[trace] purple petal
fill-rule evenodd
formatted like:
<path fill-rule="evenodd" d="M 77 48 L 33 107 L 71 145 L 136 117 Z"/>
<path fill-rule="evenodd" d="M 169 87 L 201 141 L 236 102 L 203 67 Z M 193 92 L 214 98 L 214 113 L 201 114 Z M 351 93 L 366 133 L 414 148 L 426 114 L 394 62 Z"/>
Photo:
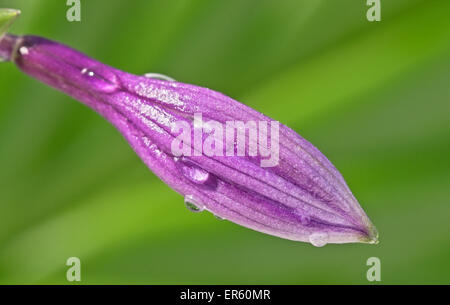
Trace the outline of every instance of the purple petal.
<path fill-rule="evenodd" d="M 237 147 L 233 147 L 232 156 L 227 156 L 227 150 L 223 146 L 223 156 L 193 155 L 176 156 L 170 146 L 179 133 L 172 132 L 175 122 L 185 121 L 192 133 L 191 149 L 195 150 L 195 114 L 201 114 L 203 122 L 214 121 L 225 126 L 227 121 L 254 122 L 266 122 L 268 126 L 273 126 L 274 121 L 258 112 L 222 94 L 209 89 L 183 83 L 159 80 L 129 74 L 102 64 L 66 46 L 35 36 L 16 37 L 8 35 L 0 43 L 0 53 L 15 52 L 11 57 L 22 71 L 86 104 L 110 121 L 124 136 L 146 165 L 162 180 L 175 190 L 184 196 L 189 206 L 209 210 L 217 216 L 258 231 L 288 239 L 309 242 L 316 246 L 322 246 L 328 243 L 364 242 L 375 243 L 379 240 L 377 231 L 351 192 L 342 176 L 331 163 L 319 150 L 288 127 L 279 124 L 279 153 L 277 166 L 261 167 L 263 157 L 250 155 L 236 156 Z M 246 134 L 245 139 L 249 147 L 253 144 L 260 145 L 260 141 Z M 270 145 L 275 145 L 274 134 L 267 130 L 266 135 Z M 208 137 L 202 136 L 200 145 L 205 145 Z M 221 139 L 227 141 L 224 134 Z"/>

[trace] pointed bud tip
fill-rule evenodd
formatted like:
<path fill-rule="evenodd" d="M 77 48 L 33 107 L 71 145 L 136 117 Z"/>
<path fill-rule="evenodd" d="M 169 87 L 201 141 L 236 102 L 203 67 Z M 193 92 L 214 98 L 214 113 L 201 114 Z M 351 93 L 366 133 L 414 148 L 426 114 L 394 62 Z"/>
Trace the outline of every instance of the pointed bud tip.
<path fill-rule="evenodd" d="M 369 224 L 367 228 L 368 232 L 367 235 L 359 240 L 363 243 L 372 244 L 379 244 L 379 234 L 377 230 L 373 224 Z"/>

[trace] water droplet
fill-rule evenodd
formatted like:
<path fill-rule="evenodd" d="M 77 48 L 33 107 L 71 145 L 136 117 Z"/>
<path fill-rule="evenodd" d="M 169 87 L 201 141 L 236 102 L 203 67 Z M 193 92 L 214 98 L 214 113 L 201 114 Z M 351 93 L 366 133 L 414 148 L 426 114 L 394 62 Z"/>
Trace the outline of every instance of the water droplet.
<path fill-rule="evenodd" d="M 174 162 L 175 161 L 180 173 L 190 181 L 200 185 L 204 188 L 213 189 L 217 188 L 218 184 L 218 181 L 216 176 L 203 169 L 191 160 L 184 157 L 173 157 Z"/>
<path fill-rule="evenodd" d="M 309 236 L 309 240 L 312 245 L 317 247 L 321 247 L 325 246 L 328 242 L 328 234 L 326 233 L 313 233 Z"/>
<path fill-rule="evenodd" d="M 193 165 L 186 165 L 186 164 L 182 166 L 182 171 L 183 175 L 193 182 L 199 184 L 203 184 L 207 181 L 209 177 L 209 173 L 206 171 Z"/>
<path fill-rule="evenodd" d="M 162 80 L 169 81 L 174 81 L 176 80 L 166 75 L 158 73 L 147 73 L 143 75 L 146 76 L 144 77 L 150 78 Z"/>
<path fill-rule="evenodd" d="M 23 46 L 19 48 L 19 52 L 22 56 L 30 54 L 29 53 L 28 48 L 24 46 Z"/>
<path fill-rule="evenodd" d="M 204 206 L 197 200 L 191 195 L 186 195 L 184 199 L 185 204 L 188 209 L 193 212 L 201 212 L 204 210 Z"/>
<path fill-rule="evenodd" d="M 225 218 L 219 216 L 214 214 L 215 215 L 213 216 L 219 220 L 225 220 Z"/>
<path fill-rule="evenodd" d="M 100 92 L 107 93 L 111 93 L 119 89 L 118 79 L 116 75 L 111 71 L 107 68 L 103 67 L 96 67 L 90 68 L 84 67 L 86 68 L 81 69 L 81 74 L 85 76 L 86 80 L 90 86 Z"/>

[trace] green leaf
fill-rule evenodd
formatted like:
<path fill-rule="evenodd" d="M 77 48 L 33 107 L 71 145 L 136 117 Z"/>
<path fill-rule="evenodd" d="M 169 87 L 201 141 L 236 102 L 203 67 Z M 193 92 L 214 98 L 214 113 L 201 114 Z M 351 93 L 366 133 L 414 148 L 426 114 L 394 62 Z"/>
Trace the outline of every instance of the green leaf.
<path fill-rule="evenodd" d="M 6 32 L 15 19 L 20 15 L 20 10 L 10 9 L 1 8 L 0 11 L 0 37 L 2 37 Z"/>

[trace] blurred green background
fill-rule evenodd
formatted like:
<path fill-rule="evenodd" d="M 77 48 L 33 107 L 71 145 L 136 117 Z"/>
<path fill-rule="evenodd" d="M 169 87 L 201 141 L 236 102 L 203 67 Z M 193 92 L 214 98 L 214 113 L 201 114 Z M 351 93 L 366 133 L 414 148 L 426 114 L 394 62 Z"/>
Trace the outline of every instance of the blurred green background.
<path fill-rule="evenodd" d="M 0 0 L 0 6 L 22 9 L 22 15 L 11 29 L 12 33 L 41 35 L 68 44 L 110 65 L 137 74 L 161 72 L 183 82 L 205 86 L 222 92 L 290 126 L 318 147 L 341 171 L 355 195 L 380 232 L 380 245 L 353 244 L 331 245 L 319 248 L 266 235 L 217 219 L 207 212 L 195 214 L 185 208 L 181 197 L 157 179 L 138 158 L 119 133 L 90 109 L 20 73 L 11 63 L 0 63 L 0 283 L 66 283 L 66 258 L 77 255 L 82 261 L 82 284 L 142 283 L 155 284 L 366 284 L 367 258 L 375 256 L 381 259 L 381 284 L 450 284 L 450 0 L 408 0 L 382 1 L 382 22 L 369 23 L 366 18 L 366 1 L 298 0 L 232 0 L 222 1 L 198 0 L 82 1 L 81 22 L 67 22 L 65 1 Z"/>

